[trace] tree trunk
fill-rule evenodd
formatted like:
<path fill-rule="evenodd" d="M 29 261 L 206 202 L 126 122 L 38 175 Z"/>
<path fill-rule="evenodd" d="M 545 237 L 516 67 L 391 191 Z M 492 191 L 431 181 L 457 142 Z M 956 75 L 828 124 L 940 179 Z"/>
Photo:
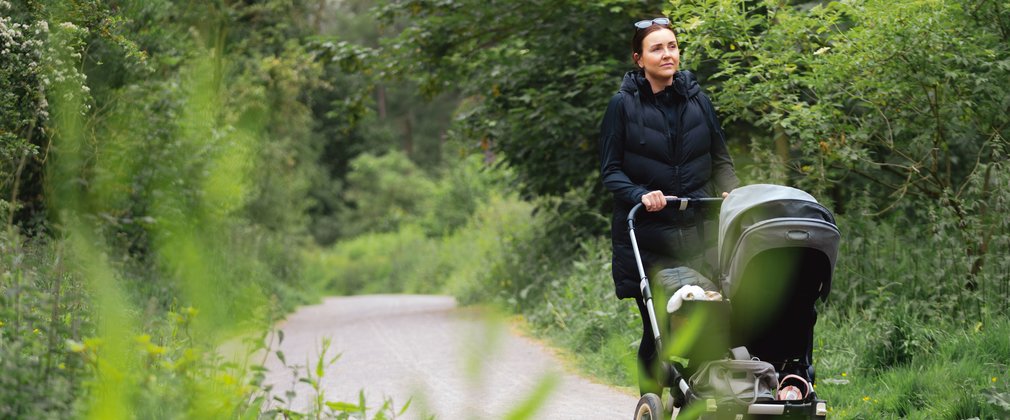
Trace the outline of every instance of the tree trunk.
<path fill-rule="evenodd" d="M 325 16 L 327 0 L 318 0 L 317 3 L 315 12 L 313 18 L 312 16 L 313 22 L 314 33 L 318 35 L 322 33 L 322 26 L 323 16 Z"/>
<path fill-rule="evenodd" d="M 383 85 L 377 85 L 376 90 L 377 112 L 380 120 L 385 120 L 387 116 L 386 101 L 386 93 L 385 89 Z"/>
<path fill-rule="evenodd" d="M 774 140 L 776 156 L 780 159 L 782 165 L 788 169 L 788 164 L 790 160 L 790 151 L 788 137 L 780 126 L 776 125 L 774 131 Z M 784 172 L 788 173 L 788 170 Z"/>
<path fill-rule="evenodd" d="M 405 154 L 409 157 L 411 157 L 413 153 L 413 127 L 414 111 L 410 109 L 404 119 L 403 145 L 403 149 Z"/>

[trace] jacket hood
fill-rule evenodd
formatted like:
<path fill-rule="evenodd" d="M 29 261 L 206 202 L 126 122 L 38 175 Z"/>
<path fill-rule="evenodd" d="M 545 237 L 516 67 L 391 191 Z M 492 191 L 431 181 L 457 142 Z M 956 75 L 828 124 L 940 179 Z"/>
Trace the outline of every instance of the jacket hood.
<path fill-rule="evenodd" d="M 683 97 L 688 98 L 695 96 L 701 90 L 696 78 L 690 71 L 684 70 L 679 70 L 675 73 L 673 84 L 665 89 L 671 90 Z M 622 91 L 634 94 L 639 91 L 642 96 L 650 97 L 654 96 L 650 85 L 644 74 L 644 70 L 639 69 L 630 71 L 625 74 L 620 89 Z"/>

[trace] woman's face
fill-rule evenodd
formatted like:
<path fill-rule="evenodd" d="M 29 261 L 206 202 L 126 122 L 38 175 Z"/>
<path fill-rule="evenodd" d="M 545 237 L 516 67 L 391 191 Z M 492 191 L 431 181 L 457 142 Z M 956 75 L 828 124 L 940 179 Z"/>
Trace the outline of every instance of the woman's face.
<path fill-rule="evenodd" d="M 642 41 L 642 54 L 634 59 L 650 79 L 657 80 L 671 79 L 678 69 L 680 60 L 678 43 L 675 35 L 672 30 L 666 28 L 649 33 Z"/>

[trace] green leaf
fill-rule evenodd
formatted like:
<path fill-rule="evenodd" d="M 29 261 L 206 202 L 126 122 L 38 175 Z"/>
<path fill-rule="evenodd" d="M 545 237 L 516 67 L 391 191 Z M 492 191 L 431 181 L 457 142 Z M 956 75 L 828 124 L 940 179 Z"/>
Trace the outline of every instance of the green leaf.
<path fill-rule="evenodd" d="M 543 406 L 559 383 L 559 379 L 556 375 L 550 374 L 544 376 L 533 390 L 519 406 L 510 411 L 505 417 L 506 420 L 518 420 L 533 419 L 542 406 Z"/>
<path fill-rule="evenodd" d="M 410 406 L 412 402 L 412 398 L 413 397 L 409 398 L 405 404 L 401 409 L 397 415 L 399 417 L 404 415 Z"/>
<path fill-rule="evenodd" d="M 321 378 L 324 376 L 325 372 L 324 356 L 325 355 L 321 354 L 317 361 L 316 370 L 315 369 L 316 376 L 317 378 Z"/>
<path fill-rule="evenodd" d="M 360 406 L 352 403 L 344 402 L 332 402 L 328 401 L 324 403 L 327 407 L 335 411 L 342 412 L 360 412 L 363 408 Z"/>

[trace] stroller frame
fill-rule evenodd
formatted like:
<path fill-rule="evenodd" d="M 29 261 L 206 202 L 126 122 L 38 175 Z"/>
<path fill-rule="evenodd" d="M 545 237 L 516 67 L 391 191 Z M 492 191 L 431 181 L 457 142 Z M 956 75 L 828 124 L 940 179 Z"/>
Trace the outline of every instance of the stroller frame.
<path fill-rule="evenodd" d="M 675 401 L 680 400 L 680 408 L 690 407 L 697 404 L 705 403 L 705 411 L 697 418 L 710 419 L 759 419 L 766 418 L 825 419 L 827 414 L 826 401 L 817 399 L 813 390 L 809 390 L 813 398 L 806 398 L 802 401 L 784 401 L 756 402 L 745 406 L 719 406 L 714 399 L 700 395 L 693 390 L 688 379 L 684 377 L 675 364 L 667 360 L 659 360 L 661 372 L 665 373 L 663 388 L 671 388 L 671 394 Z M 640 277 L 640 288 L 649 318 L 657 354 L 663 355 L 662 333 L 658 322 L 649 279 L 645 271 L 635 232 L 635 216 L 642 207 L 643 203 L 638 203 L 630 210 L 627 220 L 632 247 Z M 655 394 L 649 393 L 642 396 L 636 409 L 635 419 L 667 419 L 673 413 L 665 413 L 661 398 Z M 682 198 L 666 196 L 667 205 L 674 205 L 681 211 L 691 208 L 700 209 L 722 203 L 723 198 Z M 678 418 L 685 413 L 679 412 Z M 720 281 L 720 289 L 724 286 Z"/>

